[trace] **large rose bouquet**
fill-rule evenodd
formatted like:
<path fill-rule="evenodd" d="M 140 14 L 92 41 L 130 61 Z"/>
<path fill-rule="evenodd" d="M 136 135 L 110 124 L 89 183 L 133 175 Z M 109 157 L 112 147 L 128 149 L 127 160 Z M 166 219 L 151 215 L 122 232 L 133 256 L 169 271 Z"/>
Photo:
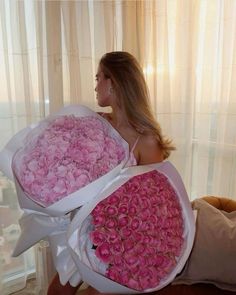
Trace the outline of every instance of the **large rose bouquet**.
<path fill-rule="evenodd" d="M 191 249 L 194 236 L 194 219 L 187 195 L 180 177 L 172 165 L 168 162 L 156 165 L 128 168 L 121 173 L 113 182 L 104 189 L 102 193 L 89 204 L 83 207 L 76 215 L 69 228 L 69 244 L 72 250 L 72 254 L 83 279 L 101 292 L 126 293 L 152 292 L 163 287 L 173 280 L 176 274 L 182 269 Z"/>
<path fill-rule="evenodd" d="M 177 264 L 183 245 L 183 219 L 181 207 L 176 193 L 165 176 L 157 171 L 154 170 L 140 175 L 134 176 L 108 197 L 97 205 L 91 213 L 94 229 L 90 234 L 91 241 L 96 247 L 95 254 L 101 261 L 107 265 L 105 275 L 109 278 L 121 284 L 140 291 L 156 287 L 173 269 Z"/>

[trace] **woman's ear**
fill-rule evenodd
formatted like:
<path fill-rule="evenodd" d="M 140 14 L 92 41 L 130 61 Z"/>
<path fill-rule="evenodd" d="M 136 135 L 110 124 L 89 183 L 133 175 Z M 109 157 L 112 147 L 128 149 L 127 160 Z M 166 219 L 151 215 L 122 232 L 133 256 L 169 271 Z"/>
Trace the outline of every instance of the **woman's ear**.
<path fill-rule="evenodd" d="M 114 93 L 113 83 L 111 79 L 109 78 L 107 79 L 108 83 L 108 89 L 109 95 L 113 95 Z"/>

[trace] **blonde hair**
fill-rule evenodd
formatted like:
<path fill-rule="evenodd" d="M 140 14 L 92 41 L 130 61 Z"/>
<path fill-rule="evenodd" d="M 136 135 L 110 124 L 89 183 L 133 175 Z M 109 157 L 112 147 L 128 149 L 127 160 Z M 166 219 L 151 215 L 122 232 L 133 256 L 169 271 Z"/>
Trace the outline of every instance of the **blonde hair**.
<path fill-rule="evenodd" d="M 144 77 L 142 69 L 137 60 L 130 53 L 121 51 L 107 53 L 100 59 L 100 66 L 103 73 L 106 78 L 110 78 L 119 104 L 123 107 L 125 111 L 130 124 L 140 133 L 149 135 L 151 134 L 155 136 L 162 151 L 164 158 L 168 158 L 171 151 L 175 149 L 171 140 L 164 137 L 161 130 L 160 126 L 157 122 L 151 110 L 148 88 Z"/>

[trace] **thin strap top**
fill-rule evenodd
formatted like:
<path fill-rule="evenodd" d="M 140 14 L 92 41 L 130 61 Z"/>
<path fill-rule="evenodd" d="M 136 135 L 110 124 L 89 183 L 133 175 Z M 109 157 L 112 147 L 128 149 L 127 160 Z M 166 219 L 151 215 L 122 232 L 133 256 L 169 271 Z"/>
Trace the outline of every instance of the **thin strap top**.
<path fill-rule="evenodd" d="M 129 158 L 125 166 L 126 167 L 135 166 L 137 165 L 137 161 L 134 154 L 134 151 L 137 145 L 140 138 L 140 136 L 138 136 L 133 146 L 130 151 L 129 156 Z"/>
<path fill-rule="evenodd" d="M 136 140 L 133 146 L 130 151 L 130 153 L 133 153 L 140 138 L 140 135 L 139 135 Z"/>

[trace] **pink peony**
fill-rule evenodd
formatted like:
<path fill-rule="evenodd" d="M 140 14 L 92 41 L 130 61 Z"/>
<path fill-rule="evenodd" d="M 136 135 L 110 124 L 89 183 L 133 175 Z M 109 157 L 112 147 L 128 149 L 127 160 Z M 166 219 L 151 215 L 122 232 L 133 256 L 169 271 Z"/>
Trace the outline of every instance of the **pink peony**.
<path fill-rule="evenodd" d="M 40 131 L 34 129 L 25 147 L 16 153 L 13 162 L 13 167 L 15 175 L 26 194 L 34 201 L 45 207 L 46 207 L 87 185 L 107 173 L 118 165 L 125 158 L 125 152 L 123 147 L 117 139 L 112 137 L 108 125 L 98 118 L 93 116 L 81 117 L 71 116 L 61 116 L 47 123 L 43 122 L 44 128 L 40 124 Z M 110 214 L 115 214 L 111 207 L 109 210 Z"/>
<path fill-rule="evenodd" d="M 184 226 L 181 207 L 176 192 L 172 187 L 166 176 L 155 170 L 133 177 L 109 196 L 98 204 L 91 213 L 93 221 L 94 230 L 90 236 L 92 243 L 97 247 L 95 253 L 103 262 L 107 264 L 106 276 L 112 280 L 131 288 L 140 291 L 157 287 L 163 279 L 167 277 L 176 265 L 182 250 L 184 241 L 183 234 Z"/>

